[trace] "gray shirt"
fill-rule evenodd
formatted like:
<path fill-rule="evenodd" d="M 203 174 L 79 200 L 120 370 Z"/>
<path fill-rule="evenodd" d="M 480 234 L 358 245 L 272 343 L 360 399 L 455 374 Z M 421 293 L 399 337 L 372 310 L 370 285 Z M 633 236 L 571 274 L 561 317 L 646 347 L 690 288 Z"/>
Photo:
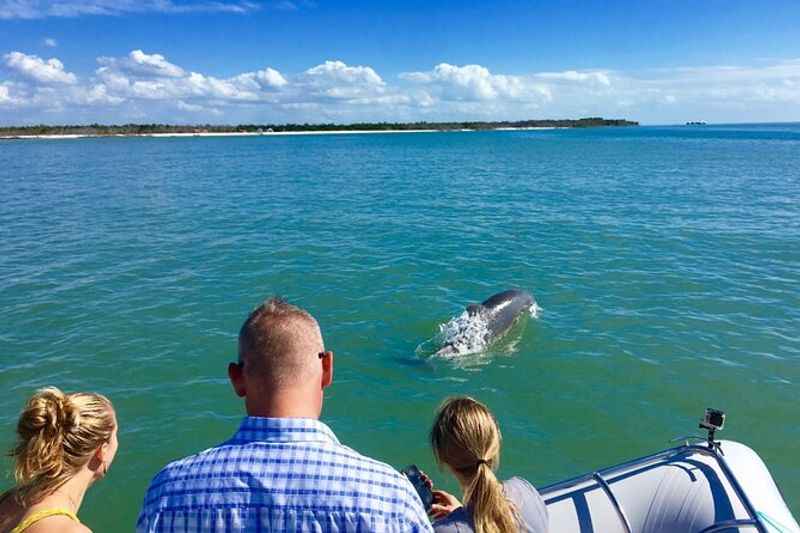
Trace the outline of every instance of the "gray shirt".
<path fill-rule="evenodd" d="M 530 483 L 520 477 L 514 477 L 501 483 L 507 498 L 515 505 L 521 519 L 520 532 L 533 533 L 546 533 L 548 529 L 548 517 L 546 505 L 538 492 Z M 474 525 L 471 510 L 465 507 L 461 507 L 433 524 L 435 533 L 474 533 Z"/>

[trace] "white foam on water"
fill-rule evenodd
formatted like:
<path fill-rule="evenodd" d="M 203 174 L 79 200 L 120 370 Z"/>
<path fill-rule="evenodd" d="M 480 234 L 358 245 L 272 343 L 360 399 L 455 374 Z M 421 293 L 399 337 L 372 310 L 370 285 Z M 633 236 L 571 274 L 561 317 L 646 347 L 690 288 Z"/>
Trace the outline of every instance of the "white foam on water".
<path fill-rule="evenodd" d="M 461 358 L 466 355 L 472 355 L 485 353 L 490 343 L 490 332 L 486 318 L 480 314 L 471 316 L 465 311 L 459 315 L 452 318 L 447 322 L 438 326 L 439 332 L 432 338 L 425 341 L 416 347 L 415 353 L 420 356 L 435 356 L 448 359 Z M 516 352 L 519 342 L 519 338 L 503 343 L 501 353 L 510 354 Z M 531 318 L 538 319 L 543 309 L 534 302 L 527 312 Z M 453 349 L 441 352 L 438 351 L 449 347 Z"/>
<path fill-rule="evenodd" d="M 470 316 L 465 310 L 462 314 L 439 326 L 439 338 L 442 346 L 450 345 L 453 349 L 452 353 L 440 355 L 447 357 L 476 353 L 483 351 L 486 347 L 490 332 L 485 318 L 480 313 Z"/>

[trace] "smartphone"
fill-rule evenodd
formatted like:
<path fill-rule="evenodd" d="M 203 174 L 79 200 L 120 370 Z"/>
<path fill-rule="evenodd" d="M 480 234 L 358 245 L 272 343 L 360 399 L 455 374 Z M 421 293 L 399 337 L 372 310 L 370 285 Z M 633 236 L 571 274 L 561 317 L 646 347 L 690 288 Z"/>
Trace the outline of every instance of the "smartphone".
<path fill-rule="evenodd" d="M 431 508 L 433 501 L 433 495 L 431 490 L 422 478 L 421 472 L 416 465 L 410 465 L 400 471 L 409 479 L 409 480 L 417 492 L 422 502 L 424 508 L 427 512 Z"/>

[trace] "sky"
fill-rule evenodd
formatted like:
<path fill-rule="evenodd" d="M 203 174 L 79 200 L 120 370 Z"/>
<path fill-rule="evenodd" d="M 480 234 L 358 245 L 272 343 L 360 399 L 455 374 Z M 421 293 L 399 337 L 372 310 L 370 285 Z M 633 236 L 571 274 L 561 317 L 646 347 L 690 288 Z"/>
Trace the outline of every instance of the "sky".
<path fill-rule="evenodd" d="M 385 121 L 512 120 L 598 116 L 636 120 L 644 124 L 672 124 L 698 120 L 714 123 L 800 121 L 800 1 L 699 0 L 593 1 L 550 0 L 470 2 L 407 0 L 339 1 L 305 0 L 0 0 L 0 125 L 112 123 L 341 123 Z"/>

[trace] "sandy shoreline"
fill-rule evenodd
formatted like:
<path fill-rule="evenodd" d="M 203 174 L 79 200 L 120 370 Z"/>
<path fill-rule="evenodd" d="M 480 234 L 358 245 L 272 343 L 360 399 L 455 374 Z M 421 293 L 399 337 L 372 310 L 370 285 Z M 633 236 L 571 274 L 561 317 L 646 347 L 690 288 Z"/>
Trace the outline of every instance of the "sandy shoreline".
<path fill-rule="evenodd" d="M 417 129 L 415 130 L 352 130 L 318 131 L 267 132 L 210 132 L 160 133 L 126 134 L 110 134 L 106 135 L 94 134 L 65 134 L 43 135 L 14 135 L 0 136 L 0 139 L 70 139 L 116 137 L 155 137 L 159 138 L 176 137 L 260 137 L 283 136 L 324 135 L 359 134 L 389 134 L 412 133 L 461 132 L 469 132 L 477 130 L 465 129 L 451 130 Z M 559 129 L 554 127 L 527 127 L 523 128 L 496 128 L 489 130 L 479 130 L 482 131 L 518 131 Z"/>
<path fill-rule="evenodd" d="M 422 133 L 435 132 L 440 130 L 342 130 L 338 131 L 313 131 L 279 132 L 206 132 L 155 133 L 129 134 L 67 134 L 0 136 L 0 139 L 67 139 L 90 138 L 133 137 L 157 138 L 180 137 L 259 137 L 282 136 L 317 135 L 356 134 L 401 133 Z"/>

